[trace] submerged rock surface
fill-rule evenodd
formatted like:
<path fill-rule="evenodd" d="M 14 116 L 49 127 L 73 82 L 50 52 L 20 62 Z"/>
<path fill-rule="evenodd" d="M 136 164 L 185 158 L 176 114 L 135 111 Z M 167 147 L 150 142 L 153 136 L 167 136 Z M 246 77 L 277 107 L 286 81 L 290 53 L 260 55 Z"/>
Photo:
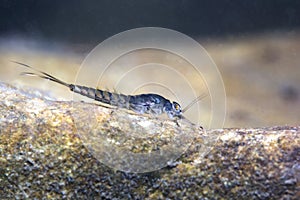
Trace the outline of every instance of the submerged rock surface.
<path fill-rule="evenodd" d="M 95 118 L 90 117 L 96 106 L 85 103 L 79 103 L 50 101 L 32 92 L 19 90 L 2 82 L 0 89 L 0 199 L 49 199 L 97 199 L 101 198 L 114 199 L 255 199 L 296 199 L 300 197 L 300 127 L 277 127 L 250 129 L 228 129 L 210 130 L 206 132 L 207 137 L 200 137 L 198 128 L 186 122 L 179 122 L 180 127 L 172 121 L 159 119 L 151 119 L 152 131 L 156 126 L 161 128 L 163 134 L 158 137 L 146 137 L 142 139 L 133 141 L 130 137 L 122 137 L 131 126 L 123 127 L 124 121 L 131 120 L 133 124 L 148 122 L 150 118 L 140 116 L 120 110 L 98 106 Z M 145 173 L 134 173 L 124 172 L 111 168 L 100 162 L 101 158 L 96 159 L 92 141 L 84 139 L 93 133 L 85 132 L 86 128 L 94 130 L 99 129 L 103 138 L 108 137 L 110 142 L 121 146 L 133 152 L 149 152 L 168 147 L 170 138 L 179 132 L 190 135 L 193 141 L 186 151 L 175 161 L 171 162 L 165 167 L 159 170 Z M 135 133 L 142 134 L 144 130 Z M 93 120 L 101 123 L 95 124 Z"/>

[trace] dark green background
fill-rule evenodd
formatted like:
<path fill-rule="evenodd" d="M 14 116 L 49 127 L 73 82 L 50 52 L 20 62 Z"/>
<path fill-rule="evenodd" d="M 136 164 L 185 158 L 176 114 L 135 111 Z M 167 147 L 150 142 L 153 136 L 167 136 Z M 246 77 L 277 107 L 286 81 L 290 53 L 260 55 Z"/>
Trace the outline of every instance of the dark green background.
<path fill-rule="evenodd" d="M 115 34 L 132 28 L 149 26 L 162 27 L 173 29 L 195 37 L 199 36 L 210 37 L 229 35 L 232 36 L 248 33 L 270 31 L 292 31 L 300 27 L 300 1 L 294 0 L 242 0 L 237 1 L 227 0 L 152 0 L 148 1 L 128 0 L 104 0 L 100 1 L 94 0 L 87 1 L 71 0 L 62 1 L 54 0 L 48 1 L 26 0 L 22 1 L 14 0 L 0 0 L 0 36 L 15 35 L 19 35 L 35 39 L 39 38 L 51 40 L 59 40 L 71 42 L 81 42 L 88 43 L 101 41 Z"/>

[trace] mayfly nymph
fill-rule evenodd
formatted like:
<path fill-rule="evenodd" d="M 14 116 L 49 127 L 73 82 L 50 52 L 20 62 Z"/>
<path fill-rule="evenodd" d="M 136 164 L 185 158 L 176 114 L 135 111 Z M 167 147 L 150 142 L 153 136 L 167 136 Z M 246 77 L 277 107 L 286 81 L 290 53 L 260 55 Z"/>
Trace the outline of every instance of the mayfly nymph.
<path fill-rule="evenodd" d="M 201 96 L 196 99 L 184 109 L 182 111 L 180 104 L 174 101 L 172 102 L 160 95 L 156 94 L 148 93 L 150 94 L 128 95 L 120 94 L 103 90 L 93 88 L 89 87 L 72 84 L 67 83 L 45 72 L 36 69 L 26 64 L 14 61 L 13 62 L 31 69 L 36 72 L 23 72 L 22 75 L 35 76 L 52 81 L 67 87 L 72 91 L 79 94 L 103 103 L 122 108 L 128 109 L 140 114 L 144 114 L 161 115 L 165 113 L 167 114 L 169 118 L 174 119 L 172 118 L 178 119 L 183 118 L 183 112 L 187 110 L 190 106 L 201 98 Z"/>

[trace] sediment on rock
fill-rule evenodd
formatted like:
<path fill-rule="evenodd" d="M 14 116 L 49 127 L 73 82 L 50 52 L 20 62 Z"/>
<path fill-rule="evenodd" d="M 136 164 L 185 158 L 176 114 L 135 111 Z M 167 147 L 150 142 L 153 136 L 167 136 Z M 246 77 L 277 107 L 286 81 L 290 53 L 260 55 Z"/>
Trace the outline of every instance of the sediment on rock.
<path fill-rule="evenodd" d="M 297 199 L 300 195 L 300 127 L 276 127 L 249 129 L 227 129 L 209 130 L 204 134 L 198 128 L 184 121 L 179 122 L 179 126 L 172 121 L 142 116 L 120 110 L 79 102 L 64 102 L 50 101 L 32 92 L 21 90 L 1 82 L 0 87 L 0 155 L 0 199 L 21 198 L 35 199 L 52 198 L 56 199 L 67 198 L 96 198 L 163 199 L 167 198 L 176 199 L 193 198 L 220 199 Z M 184 150 L 182 155 L 167 155 L 175 158 L 165 166 L 160 163 L 149 167 L 162 169 L 143 173 L 128 173 L 117 170 L 123 164 L 117 158 L 119 150 L 111 149 L 111 144 L 127 152 L 150 154 L 159 150 L 164 153 L 168 149 L 175 149 Z M 132 166 L 133 169 L 146 170 L 138 166 Z M 115 163 L 116 169 L 107 166 Z M 148 160 L 140 160 L 145 164 Z M 107 150 L 107 154 L 100 154 Z"/>

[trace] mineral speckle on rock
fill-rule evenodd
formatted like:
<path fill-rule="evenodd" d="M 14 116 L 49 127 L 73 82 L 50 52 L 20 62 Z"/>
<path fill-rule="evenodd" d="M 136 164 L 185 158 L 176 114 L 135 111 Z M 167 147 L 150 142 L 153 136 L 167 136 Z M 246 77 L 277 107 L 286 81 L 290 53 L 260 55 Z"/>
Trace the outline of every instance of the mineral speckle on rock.
<path fill-rule="evenodd" d="M 6 84 L 2 83 L 0 89 L 0 199 L 98 199 L 103 198 L 114 199 L 300 199 L 300 127 L 278 127 L 247 129 L 230 129 L 208 130 L 206 135 L 219 135 L 204 157 L 202 149 L 204 142 L 202 137 L 193 137 L 193 142 L 179 158 L 160 170 L 139 174 L 122 172 L 108 167 L 97 160 L 83 143 L 82 136 L 78 134 L 72 114 L 76 108 L 89 108 L 90 104 L 79 103 L 74 107 L 72 102 L 61 102 L 51 101 L 26 91 L 22 91 Z M 118 119 L 114 118 L 114 132 L 107 136 L 116 141 L 112 142 L 122 145 L 131 144 L 130 140 L 119 136 Z M 156 147 L 142 140 L 136 140 L 137 149 L 134 151 L 151 151 Z M 101 108 L 104 114 L 96 117 L 104 122 L 111 110 L 107 108 Z M 166 125 L 171 135 L 178 129 L 178 125 L 170 123 Z M 168 138 L 156 138 L 157 142 L 163 146 L 167 144 Z M 192 131 L 197 129 L 183 124 L 184 130 Z M 105 129 L 110 130 L 108 121 Z M 119 114 L 126 116 L 125 112 Z M 103 131 L 104 137 L 107 132 Z"/>

